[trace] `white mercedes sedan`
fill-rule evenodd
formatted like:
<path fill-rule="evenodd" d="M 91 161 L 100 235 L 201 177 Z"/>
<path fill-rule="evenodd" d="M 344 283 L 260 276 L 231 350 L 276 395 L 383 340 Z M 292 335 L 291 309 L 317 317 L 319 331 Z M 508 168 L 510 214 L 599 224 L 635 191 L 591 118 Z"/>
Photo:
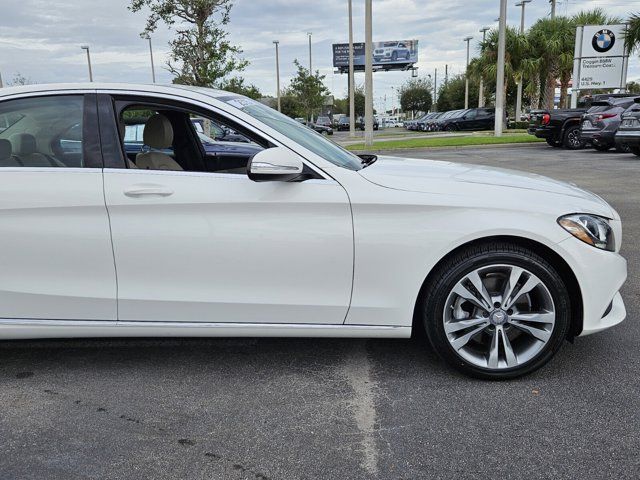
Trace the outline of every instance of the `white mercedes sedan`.
<path fill-rule="evenodd" d="M 202 88 L 108 84 L 32 86 L 0 90 L 0 339 L 163 336 L 283 336 L 404 338 L 423 328 L 434 349 L 453 367 L 480 378 L 512 378 L 544 366 L 567 339 L 602 331 L 621 322 L 627 314 L 619 291 L 626 277 L 626 261 L 620 256 L 621 218 L 602 198 L 573 186 L 536 175 L 479 166 L 368 155 L 354 155 L 301 124 L 260 103 L 235 94 Z"/>

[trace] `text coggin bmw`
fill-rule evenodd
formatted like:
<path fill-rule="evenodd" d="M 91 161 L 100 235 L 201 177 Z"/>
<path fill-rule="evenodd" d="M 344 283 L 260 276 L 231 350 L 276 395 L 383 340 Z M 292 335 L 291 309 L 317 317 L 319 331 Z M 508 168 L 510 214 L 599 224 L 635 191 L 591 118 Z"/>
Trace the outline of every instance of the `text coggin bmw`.
<path fill-rule="evenodd" d="M 530 372 L 548 361 L 566 339 L 601 331 L 623 321 L 626 312 L 619 290 L 626 278 L 626 262 L 619 254 L 622 227 L 618 214 L 603 199 L 576 187 L 539 176 L 505 170 L 443 162 L 369 156 L 357 157 L 302 125 L 257 102 L 229 93 L 202 88 L 90 84 L 86 85 L 34 86 L 0 90 L 0 339 L 111 336 L 260 336 L 409 337 L 413 330 L 424 329 L 437 353 L 462 372 L 486 378 L 507 378 Z M 206 119 L 247 137 L 255 151 L 222 156 L 204 148 L 192 119 Z M 124 148 L 125 120 L 144 123 L 144 150 L 134 152 Z"/>

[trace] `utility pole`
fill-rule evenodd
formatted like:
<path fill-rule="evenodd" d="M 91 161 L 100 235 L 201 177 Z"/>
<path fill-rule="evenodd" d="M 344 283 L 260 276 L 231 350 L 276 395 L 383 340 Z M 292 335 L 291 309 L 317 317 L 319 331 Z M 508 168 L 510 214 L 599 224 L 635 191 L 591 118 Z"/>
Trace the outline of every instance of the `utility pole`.
<path fill-rule="evenodd" d="M 505 113 L 504 109 L 505 59 L 506 35 L 507 0 L 500 0 L 499 36 L 497 66 L 496 91 L 495 120 L 495 125 L 494 134 L 498 137 L 502 135 L 504 115 Z"/>
<path fill-rule="evenodd" d="M 469 86 L 468 69 L 469 65 L 470 47 L 470 40 L 474 38 L 472 36 L 468 36 L 463 39 L 467 44 L 466 68 L 465 73 L 465 109 L 469 109 Z"/>
<path fill-rule="evenodd" d="M 0 74 L 0 88 L 3 88 L 3 83 L 1 73 Z"/>
<path fill-rule="evenodd" d="M 479 88 L 479 96 L 478 107 L 480 108 L 484 107 L 485 102 L 484 101 L 484 88 L 483 75 L 480 75 Z M 491 29 L 489 28 L 491 27 L 483 27 L 483 28 L 479 30 L 483 35 L 482 39 L 483 45 L 486 39 L 486 32 Z"/>
<path fill-rule="evenodd" d="M 280 82 L 279 59 L 279 41 L 275 40 L 277 41 L 273 41 L 275 48 L 276 71 L 277 105 L 277 110 L 281 113 L 281 99 Z"/>
<path fill-rule="evenodd" d="M 444 79 L 445 87 L 448 83 L 448 64 L 445 64 L 445 81 Z"/>
<path fill-rule="evenodd" d="M 552 20 L 555 19 L 556 13 L 556 0 L 549 0 L 549 2 L 551 5 L 551 18 Z"/>
<path fill-rule="evenodd" d="M 354 62 L 353 39 L 353 23 L 352 4 L 352 0 L 348 0 L 349 26 L 349 61 L 348 84 L 349 92 L 349 117 L 350 121 L 349 134 L 350 137 L 355 137 L 355 94 L 354 71 Z"/>
<path fill-rule="evenodd" d="M 152 43 L 150 35 L 146 35 L 144 38 L 148 40 L 149 46 L 150 57 L 151 65 L 152 77 L 152 81 L 155 85 L 156 81 L 155 71 L 153 53 L 152 47 Z"/>
<path fill-rule="evenodd" d="M 372 45 L 372 0 L 365 0 L 365 133 L 364 138 L 366 147 L 371 147 L 373 144 L 373 84 Z"/>
<path fill-rule="evenodd" d="M 93 82 L 93 78 L 91 62 L 90 55 L 90 49 L 89 45 L 81 45 L 81 49 L 86 50 L 87 59 L 88 63 L 89 75 L 90 82 Z"/>
<path fill-rule="evenodd" d="M 522 80 L 522 75 L 517 83 L 517 94 L 515 116 L 515 120 L 516 122 L 520 121 L 522 110 L 523 79 Z M 525 5 L 533 0 L 521 0 L 520 2 L 515 4 L 515 6 L 521 6 L 521 16 L 520 31 L 520 35 L 524 35 L 525 25 Z"/>

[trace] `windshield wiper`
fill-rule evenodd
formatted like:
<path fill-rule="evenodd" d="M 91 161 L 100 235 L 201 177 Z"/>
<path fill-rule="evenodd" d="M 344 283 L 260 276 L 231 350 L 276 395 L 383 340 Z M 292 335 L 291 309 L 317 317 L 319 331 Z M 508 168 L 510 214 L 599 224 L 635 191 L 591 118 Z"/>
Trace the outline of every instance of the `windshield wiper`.
<path fill-rule="evenodd" d="M 357 155 L 361 158 L 361 163 L 365 168 L 369 166 L 374 163 L 378 159 L 377 155 L 369 154 L 359 154 L 361 155 Z"/>

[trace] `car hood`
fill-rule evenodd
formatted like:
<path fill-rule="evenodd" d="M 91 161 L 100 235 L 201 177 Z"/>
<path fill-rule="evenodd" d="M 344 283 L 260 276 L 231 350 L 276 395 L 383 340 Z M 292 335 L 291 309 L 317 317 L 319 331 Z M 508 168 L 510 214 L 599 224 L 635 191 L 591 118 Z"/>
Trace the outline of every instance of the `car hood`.
<path fill-rule="evenodd" d="M 592 213 L 612 218 L 619 218 L 616 212 L 602 199 L 596 195 L 573 185 L 536 174 L 486 166 L 440 161 L 401 158 L 397 157 L 378 156 L 378 161 L 359 171 L 360 175 L 370 182 L 387 188 L 412 192 L 477 196 L 482 195 L 485 199 L 493 197 L 503 202 L 505 198 L 511 198 L 519 193 L 523 200 L 539 203 L 558 202 L 558 198 L 545 198 L 542 194 L 548 194 L 548 197 L 560 196 L 565 197 L 563 208 L 573 208 L 575 212 Z"/>

